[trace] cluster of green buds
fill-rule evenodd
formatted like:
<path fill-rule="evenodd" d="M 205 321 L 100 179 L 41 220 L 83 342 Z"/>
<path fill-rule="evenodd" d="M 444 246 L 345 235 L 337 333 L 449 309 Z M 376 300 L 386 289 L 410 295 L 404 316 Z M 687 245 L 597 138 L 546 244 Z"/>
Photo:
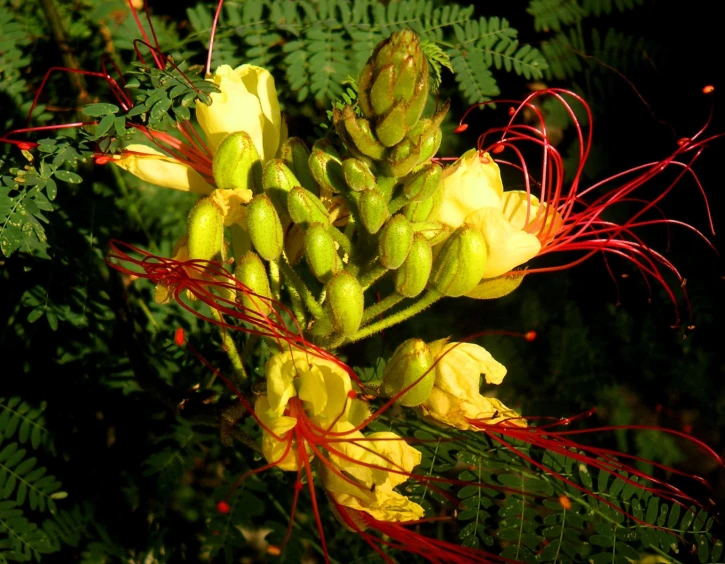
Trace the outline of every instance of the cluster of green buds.
<path fill-rule="evenodd" d="M 449 108 L 446 102 L 428 117 L 423 114 L 431 93 L 428 64 L 417 35 L 408 30 L 396 32 L 378 46 L 359 76 L 357 101 L 334 110 L 333 118 L 336 134 L 316 141 L 310 149 L 298 138 L 285 139 L 274 158 L 262 161 L 249 135 L 242 131 L 227 135 L 214 154 L 213 172 L 217 190 L 196 205 L 189 216 L 188 251 L 190 259 L 212 260 L 218 257 L 234 262 L 236 278 L 251 292 L 240 292 L 237 299 L 245 307 L 263 316 L 270 315 L 272 299 L 290 303 L 299 324 L 315 341 L 332 348 L 382 330 L 378 320 L 380 314 L 406 300 L 417 300 L 406 307 L 402 306 L 388 324 L 407 318 L 442 296 L 462 295 L 479 281 L 486 251 L 478 232 L 463 227 L 455 231 L 430 217 L 443 201 L 443 168 L 433 160 L 441 141 L 440 124 Z M 392 293 L 377 303 L 364 293 L 386 274 L 392 282 Z M 225 227 L 232 247 L 225 244 Z"/>

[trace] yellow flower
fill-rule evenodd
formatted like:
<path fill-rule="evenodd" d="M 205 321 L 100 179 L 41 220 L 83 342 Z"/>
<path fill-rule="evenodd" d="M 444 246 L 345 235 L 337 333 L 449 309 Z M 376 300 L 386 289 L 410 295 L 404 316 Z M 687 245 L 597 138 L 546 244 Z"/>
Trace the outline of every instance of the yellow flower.
<path fill-rule="evenodd" d="M 368 513 L 377 520 L 399 522 L 417 520 L 424 516 L 424 508 L 392 489 L 407 480 L 414 468 L 420 463 L 421 453 L 410 446 L 393 432 L 378 432 L 370 435 L 363 441 L 336 442 L 332 446 L 346 457 L 330 455 L 332 465 L 320 465 L 320 475 L 323 486 L 337 504 Z M 357 432 L 357 436 L 349 438 L 363 439 L 362 433 Z"/>
<path fill-rule="evenodd" d="M 516 412 L 508 408 L 497 399 L 482 396 L 480 392 L 480 374 L 484 375 L 485 382 L 489 384 L 500 384 L 505 376 L 506 368 L 492 357 L 483 347 L 470 343 L 449 343 L 444 339 L 428 344 L 435 361 L 435 383 L 430 395 L 420 407 L 424 414 L 444 424 L 464 430 L 476 429 L 468 420 L 484 420 L 489 424 L 494 424 L 506 419 L 511 419 L 511 423 L 525 426 Z"/>
<path fill-rule="evenodd" d="M 282 120 L 273 77 L 267 70 L 257 66 L 245 64 L 233 69 L 228 65 L 223 65 L 217 68 L 211 80 L 219 87 L 220 93 L 211 93 L 212 105 L 198 104 L 196 111 L 197 119 L 206 136 L 209 148 L 213 155 L 226 134 L 238 131 L 244 131 L 249 134 L 263 162 L 275 156 L 281 140 Z"/>
<path fill-rule="evenodd" d="M 211 93 L 212 105 L 199 103 L 196 108 L 197 120 L 206 137 L 206 145 L 195 143 L 196 133 L 192 125 L 187 122 L 179 123 L 179 129 L 185 142 L 167 133 L 138 128 L 162 151 L 146 145 L 134 144 L 127 147 L 122 154 L 113 156 L 111 162 L 149 183 L 164 187 L 206 195 L 210 194 L 214 188 L 212 165 L 214 155 L 222 140 L 230 133 L 244 131 L 250 136 L 263 162 L 275 156 L 284 135 L 284 127 L 273 79 L 270 73 L 263 68 L 251 65 L 242 65 L 234 69 L 227 65 L 221 65 L 210 80 L 220 88 L 220 93 Z"/>
<path fill-rule="evenodd" d="M 487 279 L 498 277 L 507 273 L 538 255 L 542 248 L 542 243 L 547 244 L 560 229 L 562 221 L 556 210 L 523 191 L 504 191 L 499 168 L 488 153 L 481 154 L 474 149 L 466 153 L 444 172 L 444 192 L 441 204 L 434 210 L 429 219 L 443 224 L 453 229 L 465 224 L 473 228 L 482 235 L 486 246 L 487 256 L 482 278 Z M 475 288 L 470 294 L 475 297 L 477 293 Z"/>

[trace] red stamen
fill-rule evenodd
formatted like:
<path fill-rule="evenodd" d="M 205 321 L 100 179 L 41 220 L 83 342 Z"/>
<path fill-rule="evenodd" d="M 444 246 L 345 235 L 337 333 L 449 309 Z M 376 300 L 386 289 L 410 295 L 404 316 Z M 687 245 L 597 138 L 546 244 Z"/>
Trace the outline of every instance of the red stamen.
<path fill-rule="evenodd" d="M 227 502 L 222 500 L 217 503 L 217 511 L 222 514 L 228 514 L 230 510 L 230 506 Z"/>

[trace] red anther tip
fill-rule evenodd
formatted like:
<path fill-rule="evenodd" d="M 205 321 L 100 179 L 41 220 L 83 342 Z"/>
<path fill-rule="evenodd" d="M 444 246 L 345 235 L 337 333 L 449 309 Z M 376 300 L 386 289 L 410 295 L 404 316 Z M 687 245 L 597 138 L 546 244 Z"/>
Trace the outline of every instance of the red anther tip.
<path fill-rule="evenodd" d="M 687 330 L 691 331 L 695 329 L 696 327 L 696 325 L 692 324 L 687 326 Z"/>
<path fill-rule="evenodd" d="M 17 145 L 19 149 L 24 150 L 29 150 L 36 147 L 38 145 L 37 144 L 30 142 L 18 142 Z"/>
<path fill-rule="evenodd" d="M 677 144 L 677 145 L 681 147 L 688 143 L 690 140 L 689 138 L 685 137 L 678 139 Z"/>
<path fill-rule="evenodd" d="M 296 481 L 294 485 L 295 490 L 300 491 L 302 490 L 304 486 L 301 481 Z"/>
<path fill-rule="evenodd" d="M 703 94 L 709 95 L 709 94 L 713 93 L 715 89 L 713 85 L 706 85 L 702 90 Z"/>
<path fill-rule="evenodd" d="M 572 508 L 572 504 L 570 499 L 565 495 L 562 494 L 559 498 L 559 503 L 565 510 L 569 510 Z"/>
<path fill-rule="evenodd" d="M 505 147 L 503 146 L 505 145 L 500 144 L 496 144 L 491 150 L 492 153 L 497 154 L 502 153 Z"/>
<path fill-rule="evenodd" d="M 513 116 L 515 113 L 515 109 L 514 107 L 510 107 L 508 110 L 508 114 L 509 116 Z"/>
<path fill-rule="evenodd" d="M 94 160 L 97 165 L 104 165 L 111 161 L 112 160 L 110 156 L 104 155 L 100 155 L 102 156 L 96 156 Z"/>
<path fill-rule="evenodd" d="M 177 346 L 181 347 L 185 345 L 185 333 L 183 328 L 180 327 L 175 330 L 174 340 Z"/>
<path fill-rule="evenodd" d="M 357 394 L 355 390 L 350 390 L 347 394 L 348 398 L 353 399 L 357 398 Z"/>
<path fill-rule="evenodd" d="M 531 342 L 535 340 L 537 336 L 536 332 L 532 330 L 525 333 L 524 337 L 527 341 Z"/>
<path fill-rule="evenodd" d="M 463 123 L 461 124 L 455 128 L 454 132 L 457 133 L 461 133 L 467 130 L 468 128 L 468 124 Z"/>
<path fill-rule="evenodd" d="M 222 514 L 226 514 L 230 512 L 230 507 L 228 503 L 227 502 L 222 500 L 217 503 L 217 511 Z"/>

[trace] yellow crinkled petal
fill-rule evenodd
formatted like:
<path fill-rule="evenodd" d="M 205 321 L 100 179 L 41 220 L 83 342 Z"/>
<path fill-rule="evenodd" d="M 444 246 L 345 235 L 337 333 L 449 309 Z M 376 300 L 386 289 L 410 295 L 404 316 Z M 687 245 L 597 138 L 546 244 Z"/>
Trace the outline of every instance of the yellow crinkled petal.
<path fill-rule="evenodd" d="M 334 436 L 334 441 L 329 442 L 327 449 L 329 454 L 330 463 L 347 475 L 355 478 L 365 489 L 373 486 L 373 478 L 371 466 L 376 464 L 377 455 L 369 448 L 368 443 L 361 431 L 353 431 L 353 426 L 345 420 L 332 426 L 331 432 L 346 434 Z"/>
<path fill-rule="evenodd" d="M 212 192 L 210 197 L 219 207 L 222 211 L 225 226 L 238 225 L 246 226 L 246 205 L 251 201 L 253 194 L 251 190 L 247 189 L 238 190 L 224 189 L 217 189 Z"/>
<path fill-rule="evenodd" d="M 220 92 L 211 94 L 212 102 L 210 106 L 198 103 L 196 112 L 199 123 L 206 135 L 209 148 L 214 154 L 225 136 L 232 132 L 243 131 L 249 134 L 262 160 L 274 157 L 280 142 L 282 120 L 273 79 L 270 73 L 264 69 L 251 65 L 242 65 L 234 69 L 227 65 L 221 65 L 215 72 L 211 80 L 219 87 Z"/>
<path fill-rule="evenodd" d="M 527 426 L 523 420 L 518 419 L 518 415 L 515 411 L 508 408 L 497 399 L 483 396 L 479 393 L 466 399 L 461 399 L 434 387 L 426 401 L 420 406 L 424 415 L 429 416 L 442 423 L 463 430 L 475 429 L 477 427 L 471 425 L 469 421 L 475 419 L 483 420 L 491 425 L 506 419 L 512 419 L 509 423 L 521 426 Z"/>
<path fill-rule="evenodd" d="M 398 435 L 392 432 L 376 432 L 367 436 L 370 442 L 364 443 L 367 447 L 375 450 L 378 455 L 373 461 L 375 465 L 391 469 L 387 471 L 373 469 L 373 477 L 377 485 L 386 485 L 391 488 L 396 486 L 406 481 L 415 467 L 420 463 L 422 455 L 419 451 L 412 447 Z"/>
<path fill-rule="evenodd" d="M 182 163 L 149 146 L 137 144 L 127 146 L 123 154 L 114 156 L 111 162 L 144 181 L 159 186 L 204 195 L 210 194 L 215 189 L 198 172 L 189 166 Z"/>
<path fill-rule="evenodd" d="M 485 206 L 466 217 L 465 223 L 478 231 L 483 236 L 487 249 L 487 257 L 482 278 L 493 278 L 504 274 L 521 265 L 538 255 L 541 245 L 538 239 L 534 236 L 513 226 L 504 216 L 500 209 Z"/>
<path fill-rule="evenodd" d="M 271 357 L 265 366 L 265 373 L 267 381 L 267 397 L 271 411 L 278 416 L 282 415 L 289 399 L 297 394 L 294 384 L 294 379 L 297 375 L 297 371 L 295 366 L 289 353 L 280 353 Z"/>
<path fill-rule="evenodd" d="M 350 407 L 347 414 L 347 420 L 352 426 L 357 427 L 367 420 L 370 416 L 370 408 L 367 402 L 356 399 L 352 399 L 350 403 Z"/>
<path fill-rule="evenodd" d="M 506 374 L 506 368 L 492 357 L 486 349 L 473 343 L 447 343 L 446 339 L 433 342 L 429 346 L 435 362 L 435 387 L 460 398 L 472 397 L 480 392 L 480 375 L 483 374 L 487 383 L 494 384 L 500 384 Z"/>
<path fill-rule="evenodd" d="M 301 371 L 296 381 L 296 385 L 298 392 L 298 396 L 307 404 L 305 407 L 307 412 L 312 416 L 316 416 L 324 409 L 328 402 L 328 391 L 325 385 L 325 380 L 320 369 L 316 366 L 312 366 L 307 370 Z"/>
<path fill-rule="evenodd" d="M 523 191 L 506 191 L 502 199 L 502 211 L 506 219 L 515 227 L 537 236 L 540 241 L 545 241 L 544 246 L 550 242 L 562 228 L 563 220 L 557 210 L 545 203 L 540 203 L 538 198 Z"/>
<path fill-rule="evenodd" d="M 352 388 L 349 374 L 333 363 L 320 364 L 319 367 L 324 379 L 324 385 L 327 391 L 328 399 L 321 416 L 330 421 L 340 420 L 346 417 L 347 413 L 350 409 L 351 401 L 348 395 Z"/>
<path fill-rule="evenodd" d="M 271 410 L 267 396 L 257 396 L 255 403 L 254 410 L 263 427 L 262 450 L 266 460 L 271 464 L 275 464 L 283 470 L 294 471 L 298 469 L 297 459 L 294 441 L 285 456 L 289 442 L 294 439 L 286 435 L 296 426 L 297 418 L 286 416 L 276 416 Z"/>
<path fill-rule="evenodd" d="M 489 207 L 500 208 L 503 189 L 499 167 L 488 154 L 480 155 L 476 149 L 472 149 L 459 158 L 453 165 L 445 170 L 443 177 L 444 192 L 442 201 L 437 209 L 433 211 L 427 221 L 437 221 L 455 229 L 460 226 L 468 215 L 483 207 Z"/>

